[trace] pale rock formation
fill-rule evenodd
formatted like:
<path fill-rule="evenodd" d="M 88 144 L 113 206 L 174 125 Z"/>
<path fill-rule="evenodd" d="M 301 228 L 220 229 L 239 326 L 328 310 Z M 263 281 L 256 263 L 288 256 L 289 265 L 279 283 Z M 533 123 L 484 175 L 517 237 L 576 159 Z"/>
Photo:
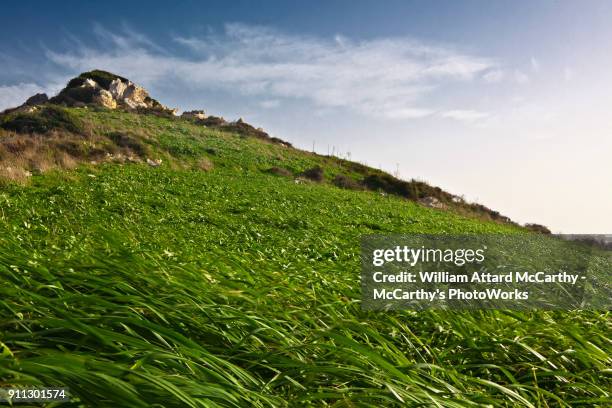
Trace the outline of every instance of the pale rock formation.
<path fill-rule="evenodd" d="M 428 196 L 429 197 L 425 197 L 418 200 L 421 204 L 427 207 L 441 209 L 447 208 L 445 207 L 447 206 L 438 199 L 434 197 Z"/>
<path fill-rule="evenodd" d="M 113 97 L 113 95 L 108 90 L 100 89 L 97 94 L 93 96 L 93 101 L 96 103 L 109 109 L 115 109 L 117 106 L 117 101 Z"/>
<path fill-rule="evenodd" d="M 203 110 L 192 110 L 194 111 L 183 112 L 181 116 L 181 118 L 190 118 L 197 119 L 201 120 L 206 119 L 207 116 Z"/>
<path fill-rule="evenodd" d="M 134 104 L 141 107 L 147 107 L 146 100 L 149 96 L 148 92 L 143 88 L 130 82 L 129 81 L 127 87 L 123 94 L 124 101 L 130 100 Z"/>
<path fill-rule="evenodd" d="M 147 160 L 146 161 L 149 166 L 153 167 L 157 167 L 161 165 L 162 163 L 162 159 L 158 159 L 154 160 L 147 158 Z"/>
<path fill-rule="evenodd" d="M 115 79 L 110 83 L 109 87 L 109 91 L 115 99 L 119 100 L 123 99 L 124 93 L 127 88 L 127 84 L 119 79 Z"/>
<path fill-rule="evenodd" d="M 82 87 L 88 88 L 92 88 L 96 89 L 100 88 L 98 84 L 93 80 L 89 78 L 87 78 L 81 86 Z"/>

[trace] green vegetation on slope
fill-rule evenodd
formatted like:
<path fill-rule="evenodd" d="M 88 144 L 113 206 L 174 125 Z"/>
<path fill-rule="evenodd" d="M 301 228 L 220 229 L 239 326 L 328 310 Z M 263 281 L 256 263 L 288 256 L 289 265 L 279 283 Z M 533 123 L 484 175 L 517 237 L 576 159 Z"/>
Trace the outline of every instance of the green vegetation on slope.
<path fill-rule="evenodd" d="M 71 172 L 58 171 L 31 177 L 30 186 L 4 185 L 0 194 L 0 379 L 3 384 L 67 385 L 78 399 L 67 405 L 148 407 L 269 406 L 365 406 L 404 405 L 453 407 L 476 406 L 607 406 L 610 402 L 610 315 L 591 311 L 560 312 L 363 312 L 359 304 L 359 236 L 370 233 L 402 233 L 517 232 L 518 228 L 425 208 L 406 200 L 373 192 L 340 189 L 325 183 L 296 182 L 291 178 L 273 175 L 265 170 L 277 165 L 297 174 L 320 164 L 328 181 L 341 174 L 356 178 L 339 159 L 325 158 L 257 140 L 153 116 L 70 109 L 99 135 L 125 134 L 142 145 L 148 157 L 165 159 L 160 168 L 134 163 L 82 166 Z M 204 156 L 214 166 L 203 171 L 198 164 Z"/>
<path fill-rule="evenodd" d="M 211 116 L 203 120 L 178 118 L 166 112 L 162 114 L 155 109 L 138 114 L 117 110 L 108 110 L 95 104 L 75 109 L 48 104 L 10 111 L 0 115 L 0 183 L 3 179 L 24 180 L 27 173 L 56 168 L 71 168 L 75 163 L 141 161 L 155 155 L 169 159 L 171 163 L 183 166 L 204 154 L 213 154 L 217 151 L 209 145 L 219 145 L 225 154 L 217 159 L 223 165 L 273 171 L 278 175 L 299 176 L 349 189 L 378 191 L 414 200 L 434 200 L 437 206 L 482 219 L 512 224 L 510 219 L 480 204 L 465 202 L 462 198 L 418 180 L 405 181 L 379 170 L 357 163 L 331 156 L 324 156 L 293 149 L 290 144 L 242 121 L 230 122 Z M 263 164 L 275 166 L 263 169 Z M 228 142 L 230 149 L 222 149 Z"/>

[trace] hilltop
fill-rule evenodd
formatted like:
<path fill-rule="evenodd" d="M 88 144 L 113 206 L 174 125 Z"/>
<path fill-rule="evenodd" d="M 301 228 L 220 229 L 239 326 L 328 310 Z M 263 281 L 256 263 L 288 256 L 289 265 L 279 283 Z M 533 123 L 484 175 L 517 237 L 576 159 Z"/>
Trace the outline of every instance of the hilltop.
<path fill-rule="evenodd" d="M 404 181 L 382 171 L 332 156 L 323 156 L 293 148 L 291 144 L 241 120 L 227 121 L 223 118 L 205 114 L 204 110 L 184 112 L 179 116 L 177 108 L 168 108 L 150 96 L 147 90 L 124 77 L 100 70 L 83 73 L 69 81 L 66 87 L 50 99 L 46 94 L 35 94 L 19 107 L 8 109 L 0 115 L 0 128 L 6 131 L 0 141 L 0 177 L 23 181 L 33 174 L 56 168 L 70 168 L 80 163 L 97 164 L 105 162 L 141 162 L 159 166 L 164 160 L 174 164 L 186 164 L 194 155 L 185 154 L 160 139 L 160 135 L 145 127 L 131 126 L 130 121 L 159 117 L 158 123 L 166 125 L 173 124 L 183 128 L 172 143 L 194 145 L 202 141 L 194 140 L 193 134 L 205 129 L 254 138 L 292 150 L 292 155 L 310 163 L 311 167 L 271 161 L 269 168 L 258 169 L 287 177 L 331 184 L 347 189 L 377 191 L 406 198 L 426 206 L 504 223 L 514 224 L 510 219 L 482 205 L 464 202 L 463 198 L 418 180 Z M 214 161 L 209 155 L 203 154 L 203 160 Z M 114 123 L 114 131 L 108 131 L 108 123 Z M 534 224 L 533 230 L 548 231 Z"/>

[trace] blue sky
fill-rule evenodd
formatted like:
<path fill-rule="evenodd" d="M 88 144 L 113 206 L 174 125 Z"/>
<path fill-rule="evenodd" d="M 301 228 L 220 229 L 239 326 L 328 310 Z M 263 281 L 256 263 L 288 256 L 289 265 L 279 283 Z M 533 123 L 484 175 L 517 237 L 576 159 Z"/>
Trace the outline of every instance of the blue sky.
<path fill-rule="evenodd" d="M 538 222 L 565 233 L 609 233 L 612 229 L 612 186 L 610 182 L 612 142 L 612 70 L 612 3 L 603 1 L 576 2 L 562 1 L 437 1 L 207 2 L 41 2 L 4 3 L 0 17 L 0 109 L 18 104 L 37 91 L 55 92 L 79 72 L 96 68 L 113 71 L 145 86 L 160 102 L 184 110 L 198 108 L 231 119 L 241 117 L 300 147 L 327 153 L 328 149 L 391 172 L 399 168 L 401 177 L 422 179 L 496 209 L 521 222 Z"/>

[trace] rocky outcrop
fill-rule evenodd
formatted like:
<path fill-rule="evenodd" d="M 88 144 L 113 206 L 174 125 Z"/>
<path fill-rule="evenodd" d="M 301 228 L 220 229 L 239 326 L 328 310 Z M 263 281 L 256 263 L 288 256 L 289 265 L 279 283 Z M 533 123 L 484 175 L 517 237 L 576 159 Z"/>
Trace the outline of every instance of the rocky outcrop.
<path fill-rule="evenodd" d="M 423 205 L 430 208 L 442 209 L 446 209 L 446 205 L 439 200 L 438 198 L 430 196 L 419 198 L 418 202 Z"/>
<path fill-rule="evenodd" d="M 109 87 L 109 91 L 112 95 L 114 98 L 119 99 L 123 98 L 124 93 L 127 88 L 127 83 L 117 78 L 110 83 Z"/>
<path fill-rule="evenodd" d="M 158 159 L 154 160 L 147 158 L 147 160 L 146 161 L 149 166 L 154 167 L 159 167 L 162 163 L 162 159 Z"/>
<path fill-rule="evenodd" d="M 109 109 L 141 110 L 172 115 L 176 114 L 176 110 L 164 106 L 150 96 L 147 90 L 127 79 L 105 71 L 96 70 L 86 72 L 69 81 L 67 86 L 56 96 L 50 99 L 51 103 L 61 104 L 69 106 L 99 105 Z"/>
<path fill-rule="evenodd" d="M 48 97 L 45 93 L 37 93 L 26 100 L 25 105 L 31 106 L 40 105 L 48 102 L 49 98 Z"/>
<path fill-rule="evenodd" d="M 117 102 L 124 105 L 130 109 L 140 109 L 155 108 L 161 106 L 160 104 L 153 100 L 145 89 L 129 81 L 125 82 L 118 78 L 110 83 L 108 91 Z"/>
<path fill-rule="evenodd" d="M 93 102 L 109 109 L 117 109 L 117 102 L 109 91 L 101 89 L 93 96 Z"/>
<path fill-rule="evenodd" d="M 132 83 L 128 83 L 127 87 L 123 94 L 122 98 L 125 103 L 132 104 L 136 107 L 152 107 L 147 103 L 147 99 L 150 99 L 147 91 L 143 88 Z"/>
<path fill-rule="evenodd" d="M 194 110 L 190 111 L 187 111 L 182 113 L 181 118 L 203 120 L 207 118 L 207 117 L 204 110 Z"/>
<path fill-rule="evenodd" d="M 69 81 L 66 87 L 55 96 L 49 99 L 45 94 L 40 93 L 31 97 L 22 105 L 16 108 L 8 109 L 2 113 L 21 113 L 30 114 L 42 109 L 40 105 L 48 103 L 73 107 L 97 106 L 112 110 L 119 109 L 141 113 L 155 114 L 160 116 L 173 117 L 177 115 L 177 109 L 168 108 L 151 97 L 146 89 L 123 77 L 109 72 L 97 70 L 82 73 Z M 250 125 L 241 118 L 232 122 L 228 122 L 222 117 L 207 115 L 204 110 L 185 111 L 181 116 L 182 119 L 188 119 L 199 125 L 222 130 L 239 134 L 246 137 L 253 137 L 290 148 L 292 144 L 271 136 L 262 129 Z"/>

